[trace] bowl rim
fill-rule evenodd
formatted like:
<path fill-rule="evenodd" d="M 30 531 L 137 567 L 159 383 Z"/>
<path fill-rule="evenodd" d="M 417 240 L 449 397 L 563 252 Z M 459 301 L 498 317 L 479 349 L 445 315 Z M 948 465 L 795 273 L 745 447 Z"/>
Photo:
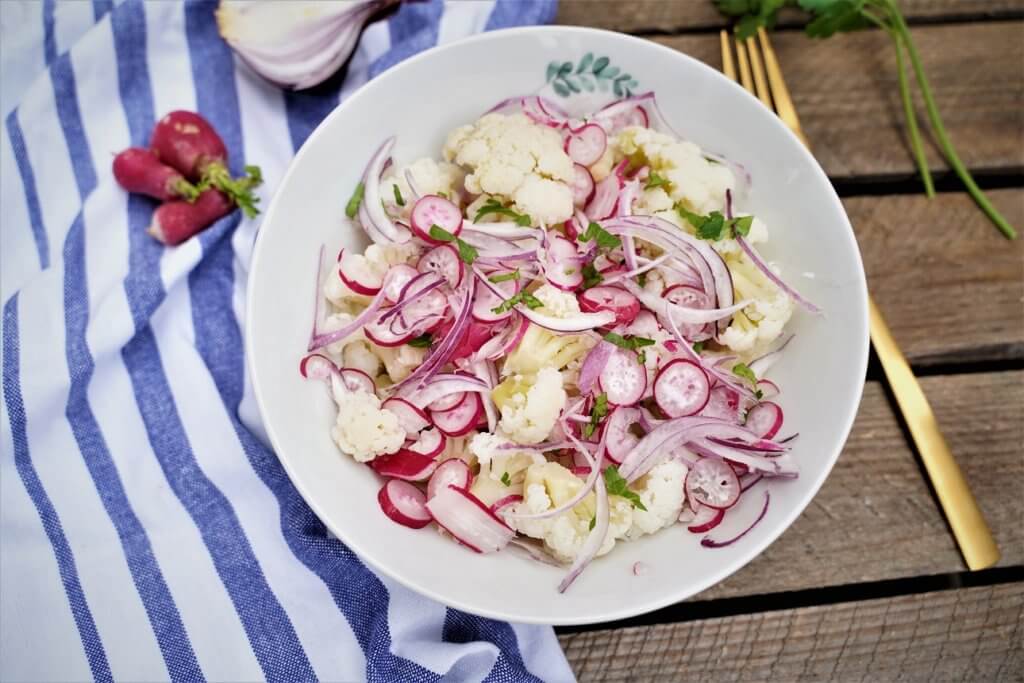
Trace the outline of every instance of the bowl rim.
<path fill-rule="evenodd" d="M 280 441 L 272 423 L 267 419 L 262 388 L 257 376 L 252 329 L 255 305 L 251 292 L 262 261 L 265 226 L 275 218 L 281 191 L 324 131 L 344 109 L 355 106 L 373 90 L 371 83 L 395 78 L 406 67 L 443 52 L 460 49 L 464 45 L 524 34 L 575 34 L 642 44 L 708 72 L 742 96 L 756 100 L 755 96 L 711 66 L 685 53 L 646 39 L 610 30 L 575 26 L 544 25 L 509 28 L 486 32 L 427 49 L 400 62 L 356 89 L 348 98 L 338 104 L 315 128 L 289 163 L 270 202 L 254 243 L 246 285 L 245 324 L 245 361 L 261 419 L 276 456 L 303 500 L 332 533 L 376 572 L 423 596 L 459 610 L 489 618 L 520 623 L 571 626 L 615 621 L 649 613 L 686 600 L 723 581 L 758 557 L 785 532 L 810 504 L 833 469 L 846 444 L 862 400 L 864 381 L 859 383 L 841 424 L 841 436 L 823 468 L 803 498 L 789 508 L 777 528 L 756 538 L 745 557 L 728 562 L 694 581 L 685 589 L 667 590 L 660 598 L 608 611 L 596 610 L 587 615 L 558 618 L 504 613 L 499 610 L 478 607 L 451 596 L 441 596 L 431 587 L 399 574 L 376 560 L 373 553 L 350 541 L 342 529 L 335 528 L 316 500 L 307 493 L 288 457 L 281 457 Z M 846 210 L 823 169 L 811 152 L 779 118 L 773 116 L 779 135 L 786 136 L 799 148 L 799 152 L 830 189 L 830 196 L 842 219 L 857 268 L 857 279 L 849 285 L 857 294 L 856 309 L 843 312 L 846 317 L 855 321 L 862 332 L 852 365 L 861 377 L 865 377 L 869 358 L 868 293 L 862 255 Z"/>

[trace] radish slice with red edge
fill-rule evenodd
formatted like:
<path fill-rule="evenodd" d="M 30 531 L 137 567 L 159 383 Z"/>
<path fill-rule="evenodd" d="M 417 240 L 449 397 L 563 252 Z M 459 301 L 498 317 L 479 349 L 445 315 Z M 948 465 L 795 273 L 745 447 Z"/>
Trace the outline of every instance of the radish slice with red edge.
<path fill-rule="evenodd" d="M 558 288 L 567 291 L 573 291 L 583 282 L 582 265 L 575 243 L 555 233 L 551 239 L 545 262 L 545 277 L 549 283 Z"/>
<path fill-rule="evenodd" d="M 417 269 L 422 273 L 433 272 L 443 276 L 450 287 L 456 288 L 461 282 L 465 272 L 465 268 L 456 250 L 448 244 L 444 244 L 428 251 L 418 260 Z"/>
<path fill-rule="evenodd" d="M 635 353 L 618 349 L 609 359 L 599 377 L 599 384 L 601 389 L 606 395 L 609 402 L 616 405 L 631 405 L 639 401 L 643 396 L 647 386 L 647 375 L 645 367 L 639 363 Z"/>
<path fill-rule="evenodd" d="M 754 406 L 746 414 L 745 427 L 764 439 L 771 439 L 777 434 L 783 423 L 783 412 L 780 406 L 772 402 L 765 401 Z"/>
<path fill-rule="evenodd" d="M 497 515 L 499 515 L 503 509 L 511 505 L 523 502 L 523 496 L 518 494 L 511 494 L 498 500 L 490 506 L 490 510 Z"/>
<path fill-rule="evenodd" d="M 662 297 L 671 303 L 688 308 L 705 310 L 712 308 L 710 298 L 703 292 L 692 286 L 677 284 L 668 288 L 663 292 Z M 679 325 L 682 336 L 688 340 L 694 340 L 698 337 L 705 338 L 710 338 L 714 332 L 712 323 L 700 324 L 684 324 Z"/>
<path fill-rule="evenodd" d="M 461 436 L 473 430 L 477 425 L 479 419 L 483 412 L 483 405 L 479 393 L 469 393 L 464 401 L 454 408 L 446 411 L 432 412 L 431 417 L 435 425 L 448 436 Z"/>
<path fill-rule="evenodd" d="M 509 527 L 475 496 L 464 489 L 450 485 L 435 492 L 434 496 L 427 501 L 426 506 L 436 522 L 462 544 L 479 553 L 495 552 L 504 548 L 515 535 L 514 531 Z"/>
<path fill-rule="evenodd" d="M 613 410 L 607 419 L 602 437 L 605 444 L 605 455 L 616 464 L 620 464 L 639 441 L 639 437 L 632 433 L 631 428 L 640 423 L 642 414 L 640 410 L 634 407 L 620 406 Z"/>
<path fill-rule="evenodd" d="M 586 206 L 585 213 L 592 220 L 602 220 L 611 216 L 615 213 L 623 180 L 613 173 L 596 185 L 593 195 Z"/>
<path fill-rule="evenodd" d="M 708 402 L 710 395 L 710 383 L 706 372 L 694 362 L 683 359 L 675 359 L 664 365 L 659 371 L 654 382 L 654 398 L 659 408 L 671 418 L 693 415 L 701 411 Z"/>
<path fill-rule="evenodd" d="M 382 285 L 386 299 L 393 304 L 398 302 L 404 289 L 409 282 L 420 274 L 415 268 L 406 264 L 398 264 L 391 267 L 385 276 Z"/>
<path fill-rule="evenodd" d="M 383 283 L 383 277 L 374 271 L 369 262 L 363 255 L 354 253 L 349 250 L 342 249 L 339 254 L 338 265 L 338 273 L 344 284 L 355 293 L 368 296 L 375 296 L 380 290 Z"/>
<path fill-rule="evenodd" d="M 345 386 L 350 391 L 372 393 L 376 393 L 376 386 L 374 381 L 369 375 L 362 371 L 354 368 L 340 368 L 339 375 Z"/>
<path fill-rule="evenodd" d="M 707 404 L 701 409 L 700 414 L 705 417 L 710 417 L 724 420 L 734 423 L 739 423 L 740 403 L 740 397 L 738 393 L 724 385 L 720 384 L 711 389 Z"/>
<path fill-rule="evenodd" d="M 383 322 L 378 318 L 367 323 L 363 328 L 365 336 L 371 341 L 379 346 L 388 347 L 396 347 L 405 344 L 423 332 L 416 329 L 393 329 L 388 319 Z"/>
<path fill-rule="evenodd" d="M 593 196 L 595 189 L 595 182 L 589 170 L 583 165 L 575 163 L 573 169 L 573 178 L 571 184 L 571 188 L 573 192 L 573 199 L 575 207 L 582 207 L 586 205 Z M 570 239 L 575 239 L 576 234 L 569 234 Z M 565 223 L 567 225 L 576 219 L 571 219 Z"/>
<path fill-rule="evenodd" d="M 313 353 L 306 356 L 300 361 L 299 368 L 300 374 L 305 378 L 310 379 L 327 380 L 333 375 L 338 374 L 339 370 L 329 358 L 320 354 Z"/>
<path fill-rule="evenodd" d="M 699 504 L 718 509 L 725 509 L 734 505 L 739 498 L 741 491 L 737 475 L 729 465 L 723 461 L 713 458 L 701 458 L 690 468 L 685 480 L 685 489 L 688 496 Z"/>
<path fill-rule="evenodd" d="M 589 166 L 600 160 L 604 154 L 607 147 L 607 135 L 602 127 L 596 124 L 587 124 L 570 134 L 565 140 L 565 151 L 573 161 L 584 166 Z"/>
<path fill-rule="evenodd" d="M 447 438 L 438 428 L 432 427 L 420 432 L 417 440 L 405 446 L 406 449 L 415 453 L 429 457 L 434 458 L 442 452 L 447 444 Z"/>
<path fill-rule="evenodd" d="M 438 464 L 435 459 L 406 449 L 401 449 L 395 453 L 380 455 L 369 462 L 370 467 L 380 475 L 410 481 L 423 481 L 432 475 Z"/>
<path fill-rule="evenodd" d="M 446 488 L 450 485 L 461 489 L 468 490 L 473 480 L 473 475 L 467 463 L 459 458 L 452 458 L 441 463 L 430 478 L 427 487 L 427 499 L 433 498 L 437 492 Z"/>
<path fill-rule="evenodd" d="M 435 225 L 455 236 L 461 232 L 463 218 L 459 207 L 445 198 L 435 195 L 427 195 L 418 199 L 412 209 L 410 216 L 411 226 L 415 234 L 429 244 L 436 245 L 444 244 L 443 240 L 436 239 L 430 235 L 430 228 Z"/>
<path fill-rule="evenodd" d="M 495 314 L 494 309 L 499 307 L 504 301 L 512 297 L 519 292 L 522 286 L 520 280 L 507 280 L 500 282 L 486 282 L 488 286 L 478 287 L 474 298 L 472 310 L 472 317 L 476 320 L 487 323 L 496 322 L 510 318 L 513 314 L 513 308 Z M 513 272 L 505 270 L 496 270 L 483 277 L 491 278 Z M 501 293 L 500 297 L 494 290 Z"/>
<path fill-rule="evenodd" d="M 446 395 L 428 404 L 429 410 L 433 412 L 443 412 L 454 408 L 468 398 L 468 392 L 459 392 Z"/>
<path fill-rule="evenodd" d="M 383 512 L 392 520 L 402 525 L 415 529 L 423 528 L 432 521 L 432 517 L 426 506 L 426 499 L 422 491 L 408 482 L 397 479 L 391 479 L 383 485 L 378 494 L 378 501 Z"/>
<path fill-rule="evenodd" d="M 614 326 L 629 325 L 636 319 L 642 309 L 638 298 L 619 287 L 597 286 L 584 291 L 578 297 L 581 311 L 590 313 L 604 311 L 609 311 L 615 314 Z"/>
<path fill-rule="evenodd" d="M 760 512 L 750 525 L 737 535 L 725 541 L 715 541 L 707 537 L 701 539 L 701 546 L 709 548 L 718 548 L 730 545 L 741 539 L 763 519 L 768 509 L 770 501 L 770 493 L 765 490 L 764 502 Z"/>
<path fill-rule="evenodd" d="M 725 514 L 725 509 L 718 509 L 701 505 L 698 505 L 698 509 L 694 517 L 689 523 L 687 527 L 690 532 L 695 533 L 702 533 L 710 530 L 716 527 L 721 522 Z"/>
<path fill-rule="evenodd" d="M 399 423 L 408 434 L 414 435 L 431 426 L 431 422 L 426 413 L 408 401 L 398 397 L 393 397 L 384 401 L 381 406 L 382 408 L 390 411 L 398 417 Z"/>
<path fill-rule="evenodd" d="M 779 395 L 780 390 L 777 384 L 770 380 L 764 379 L 759 379 L 757 383 L 757 389 L 762 392 L 761 397 L 763 399 L 768 399 Z"/>

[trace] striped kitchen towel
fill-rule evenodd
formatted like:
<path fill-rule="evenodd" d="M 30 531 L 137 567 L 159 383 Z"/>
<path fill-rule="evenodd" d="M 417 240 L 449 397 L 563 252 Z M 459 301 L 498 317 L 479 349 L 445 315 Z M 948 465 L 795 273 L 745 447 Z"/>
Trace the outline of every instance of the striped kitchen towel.
<path fill-rule="evenodd" d="M 153 203 L 121 192 L 109 172 L 113 153 L 131 145 L 145 145 L 156 118 L 173 109 L 199 110 L 223 134 L 235 173 L 248 161 L 262 166 L 269 198 L 294 153 L 326 113 L 368 79 L 418 51 L 483 30 L 551 21 L 556 5 L 548 0 L 409 3 L 367 28 L 352 59 L 337 77 L 312 92 L 284 93 L 243 67 L 218 37 L 211 3 L 14 2 L 0 1 L 3 43 L 2 220 L 2 453 L 0 473 L 0 680 L 431 681 L 564 681 L 573 678 L 551 628 L 497 622 L 445 608 L 376 574 L 326 531 L 294 489 L 263 437 L 245 369 L 242 338 L 246 275 L 257 223 L 235 213 L 178 248 L 164 248 L 145 233 Z"/>

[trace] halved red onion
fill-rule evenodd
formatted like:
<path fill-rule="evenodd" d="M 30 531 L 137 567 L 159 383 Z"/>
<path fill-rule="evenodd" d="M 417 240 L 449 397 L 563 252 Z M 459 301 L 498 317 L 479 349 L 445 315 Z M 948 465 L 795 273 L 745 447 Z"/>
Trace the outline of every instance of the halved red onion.
<path fill-rule="evenodd" d="M 450 485 L 437 491 L 435 495 L 427 501 L 426 506 L 436 522 L 462 544 L 479 553 L 495 552 L 504 548 L 515 535 L 514 531 L 509 527 L 475 496 L 462 488 Z"/>
<path fill-rule="evenodd" d="M 382 510 L 389 518 L 398 523 L 411 528 L 418 529 L 426 526 L 433 520 L 426 506 L 426 499 L 422 491 L 410 483 L 397 479 L 390 479 L 383 485 L 378 494 L 378 501 Z"/>

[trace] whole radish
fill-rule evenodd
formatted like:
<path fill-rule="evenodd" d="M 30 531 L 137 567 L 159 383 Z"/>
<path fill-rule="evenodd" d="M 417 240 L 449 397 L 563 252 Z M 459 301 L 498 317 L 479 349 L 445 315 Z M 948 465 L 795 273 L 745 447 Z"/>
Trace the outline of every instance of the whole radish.
<path fill-rule="evenodd" d="M 179 199 L 194 201 L 200 194 L 198 188 L 183 177 L 176 169 L 162 163 L 151 150 L 139 148 L 129 148 L 118 154 L 113 160 L 113 173 L 117 181 L 126 191 L 145 195 L 164 201 Z"/>
<path fill-rule="evenodd" d="M 190 180 L 198 181 L 208 167 L 214 164 L 225 166 L 227 158 L 227 149 L 222 139 L 208 122 L 201 116 L 193 112 L 178 110 L 163 116 L 153 129 L 150 146 L 162 162 L 176 169 Z"/>
<path fill-rule="evenodd" d="M 204 229 L 233 210 L 236 206 L 228 196 L 216 189 L 207 189 L 201 193 L 196 201 L 192 203 L 180 200 L 164 203 L 154 212 L 148 232 L 157 240 L 168 245 L 177 245 Z"/>

